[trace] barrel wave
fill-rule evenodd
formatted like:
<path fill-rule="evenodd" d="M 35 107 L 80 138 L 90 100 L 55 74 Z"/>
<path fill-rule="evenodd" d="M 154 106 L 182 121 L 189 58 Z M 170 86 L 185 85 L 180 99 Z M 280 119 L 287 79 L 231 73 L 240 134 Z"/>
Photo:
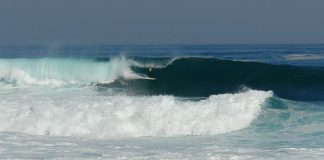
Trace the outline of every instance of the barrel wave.
<path fill-rule="evenodd" d="M 308 101 L 324 99 L 324 67 L 308 67 L 285 65 L 279 65 L 251 62 L 247 62 L 223 60 L 212 58 L 155 58 L 117 57 L 106 59 L 68 59 L 52 58 L 30 59 L 0 59 L 0 84 L 7 86 L 33 86 L 42 85 L 51 86 L 74 85 L 96 85 L 100 91 L 115 89 L 131 95 L 171 95 L 183 97 L 207 97 L 214 94 L 235 93 L 246 88 L 261 90 L 272 90 L 277 96 L 288 99 Z M 153 70 L 149 73 L 148 66 L 153 66 Z M 148 80 L 147 77 L 155 78 L 155 80 Z"/>
<path fill-rule="evenodd" d="M 245 62 L 224 60 L 220 60 L 212 58 L 180 58 L 164 68 L 156 68 L 150 75 L 158 80 L 154 81 L 128 81 L 127 85 L 128 89 L 133 87 L 132 91 L 156 94 L 171 94 L 179 96 L 207 96 L 213 94 L 225 93 L 238 91 L 246 87 L 261 90 L 271 90 L 280 97 L 295 100 L 304 100 L 308 101 L 313 100 L 324 100 L 324 68 L 320 67 L 306 67 L 286 65 L 279 65 L 251 62 Z M 147 73 L 147 69 L 142 67 L 133 67 L 134 72 Z M 145 88 L 148 90 L 139 89 L 138 86 Z"/>

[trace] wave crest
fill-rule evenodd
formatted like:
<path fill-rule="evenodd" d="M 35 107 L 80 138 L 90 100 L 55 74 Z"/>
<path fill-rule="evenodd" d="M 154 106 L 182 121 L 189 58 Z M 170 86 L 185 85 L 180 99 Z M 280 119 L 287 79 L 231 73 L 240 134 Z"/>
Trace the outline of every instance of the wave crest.
<path fill-rule="evenodd" d="M 66 59 L 54 58 L 30 59 L 0 59 L 0 82 L 16 86 L 29 85 L 52 85 L 57 86 L 57 85 L 80 84 L 105 83 L 109 83 L 119 78 L 132 79 L 139 79 L 144 77 L 135 73 L 130 69 L 130 65 L 127 60 L 123 57 L 118 57 L 105 62 L 99 62 L 92 59 L 72 59 L 64 58 Z"/>

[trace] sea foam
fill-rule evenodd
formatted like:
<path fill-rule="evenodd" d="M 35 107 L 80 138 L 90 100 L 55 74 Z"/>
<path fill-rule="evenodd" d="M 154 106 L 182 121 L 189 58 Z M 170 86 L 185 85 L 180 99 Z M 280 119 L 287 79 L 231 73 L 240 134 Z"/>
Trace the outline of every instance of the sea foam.
<path fill-rule="evenodd" d="M 46 88 L 39 91 L 29 91 L 27 89 L 11 93 L 0 94 L 0 132 L 17 132 L 38 135 L 75 136 L 82 137 L 105 138 L 139 137 L 148 136 L 172 136 L 195 135 L 211 135 L 220 134 L 242 129 L 248 126 L 258 115 L 261 110 L 261 107 L 267 98 L 272 96 L 272 92 L 259 91 L 251 90 L 235 94 L 229 94 L 213 95 L 203 100 L 198 101 L 186 100 L 172 96 L 146 96 L 142 97 L 121 95 L 99 96 L 92 91 L 80 90 L 75 90 L 57 91 L 45 92 Z"/>

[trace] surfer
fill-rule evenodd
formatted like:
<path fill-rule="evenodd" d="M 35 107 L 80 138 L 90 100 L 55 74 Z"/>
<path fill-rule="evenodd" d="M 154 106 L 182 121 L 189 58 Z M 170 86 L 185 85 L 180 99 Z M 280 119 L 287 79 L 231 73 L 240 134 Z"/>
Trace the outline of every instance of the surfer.
<path fill-rule="evenodd" d="M 154 66 L 153 65 L 149 65 L 148 68 L 148 76 L 151 77 Z"/>

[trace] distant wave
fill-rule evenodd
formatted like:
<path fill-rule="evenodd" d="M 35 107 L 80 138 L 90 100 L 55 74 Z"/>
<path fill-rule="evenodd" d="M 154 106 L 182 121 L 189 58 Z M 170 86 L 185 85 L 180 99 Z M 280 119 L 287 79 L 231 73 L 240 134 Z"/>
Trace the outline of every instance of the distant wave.
<path fill-rule="evenodd" d="M 290 55 L 286 55 L 283 57 L 287 60 L 294 61 L 311 60 L 317 60 L 324 59 L 324 54 L 288 54 Z"/>

